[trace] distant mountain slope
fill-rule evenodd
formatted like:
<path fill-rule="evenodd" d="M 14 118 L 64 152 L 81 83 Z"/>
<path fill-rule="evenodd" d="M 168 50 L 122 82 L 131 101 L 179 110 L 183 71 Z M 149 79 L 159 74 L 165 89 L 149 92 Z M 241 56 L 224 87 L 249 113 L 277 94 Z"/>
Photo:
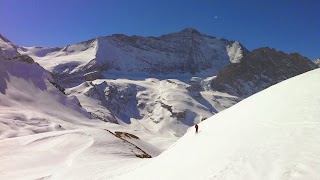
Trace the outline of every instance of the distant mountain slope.
<path fill-rule="evenodd" d="M 0 121 L 0 139 L 26 135 L 51 131 L 57 131 L 65 129 L 72 128 L 71 125 L 80 124 L 90 119 L 91 116 L 85 110 L 79 106 L 79 102 L 76 97 L 68 97 L 62 93 L 63 89 L 56 84 L 51 74 L 36 63 L 29 56 L 18 53 L 15 47 L 11 42 L 0 36 Z"/>
<path fill-rule="evenodd" d="M 316 65 L 312 61 L 307 58 L 302 56 L 297 53 L 289 54 L 269 48 L 261 48 L 253 51 L 243 58 L 241 62 L 237 64 L 233 64 L 229 65 L 222 69 L 212 83 L 213 88 L 219 91 L 226 92 L 233 95 L 240 96 L 249 96 L 266 88 L 272 85 L 292 77 L 298 75 L 316 68 Z"/>
<path fill-rule="evenodd" d="M 319 179 L 320 159 L 320 110 L 320 98 L 319 94 L 320 84 L 320 70 L 317 69 L 295 77 L 275 85 L 240 102 L 234 106 L 218 114 L 199 124 L 199 133 L 195 135 L 195 131 L 192 126 L 186 134 L 168 149 L 149 163 L 141 165 L 130 172 L 114 179 L 147 179 L 160 180 L 165 179 L 169 180 L 180 179 L 188 180 L 203 179 L 227 180 L 252 179 L 280 180 L 289 179 Z"/>
<path fill-rule="evenodd" d="M 155 75 L 182 74 L 206 74 L 211 76 L 217 73 L 223 67 L 233 62 L 234 63 L 240 62 L 242 56 L 248 53 L 248 50 L 242 46 L 239 42 L 216 38 L 202 34 L 194 29 L 188 28 L 178 32 L 169 34 L 158 37 L 151 37 L 129 36 L 118 34 L 99 38 L 59 48 L 33 47 L 19 48 L 20 53 L 29 55 L 44 67 L 55 74 L 57 80 L 70 88 L 70 84 L 82 82 L 85 80 L 92 80 L 102 78 L 108 78 L 113 74 L 125 74 L 129 77 L 147 74 L 150 78 L 151 74 Z"/>

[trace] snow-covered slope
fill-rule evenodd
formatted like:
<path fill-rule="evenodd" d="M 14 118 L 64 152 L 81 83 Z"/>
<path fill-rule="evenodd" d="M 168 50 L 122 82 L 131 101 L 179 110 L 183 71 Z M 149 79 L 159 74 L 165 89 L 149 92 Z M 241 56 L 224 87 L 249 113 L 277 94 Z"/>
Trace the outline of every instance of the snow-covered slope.
<path fill-rule="evenodd" d="M 159 155 L 159 148 L 145 142 L 135 135 L 125 134 L 129 137 L 119 135 L 106 129 L 106 124 L 100 128 L 85 128 L 74 130 L 66 130 L 58 132 L 50 132 L 28 136 L 6 139 L 0 141 L 0 178 L 8 180 L 15 179 L 109 179 L 109 177 L 115 176 L 131 169 L 133 166 L 143 162 L 149 157 Z M 114 129 L 117 127 L 108 127 Z M 143 147 L 143 151 L 140 147 Z"/>
<path fill-rule="evenodd" d="M 159 149 L 139 138 L 145 132 L 129 130 L 130 134 L 118 132 L 123 128 L 115 124 L 92 123 L 90 124 L 74 125 L 75 130 L 63 130 L 0 140 L 0 179 L 167 179 L 253 179 L 319 179 L 320 159 L 320 127 L 318 106 L 320 106 L 319 83 L 313 83 L 320 80 L 320 70 L 315 70 L 282 82 L 242 101 L 236 105 L 206 120 L 199 124 L 200 130 L 198 134 L 194 133 L 194 128 L 190 128 L 186 134 L 166 151 L 154 159 L 142 159 L 137 157 L 155 156 L 159 154 Z M 157 142 L 156 136 L 149 136 L 157 146 L 161 146 L 161 142 Z M 8 124 L 14 125 L 10 121 L 4 121 Z M 12 120 L 13 117 L 7 117 L 6 120 Z"/>
<path fill-rule="evenodd" d="M 79 102 L 76 97 L 67 97 L 57 88 L 58 86 L 55 82 L 50 73 L 37 64 L 29 57 L 18 53 L 15 46 L 7 40 L 0 38 L 1 49 L 0 64 L 0 139 L 44 132 L 67 129 L 69 128 L 74 129 L 69 125 L 80 124 L 84 121 L 90 120 L 91 115 L 79 106 Z M 23 60 L 28 59 L 28 61 Z"/>
<path fill-rule="evenodd" d="M 178 138 L 172 137 L 164 137 L 158 134 L 150 134 L 147 130 L 139 128 L 127 129 L 121 126 L 96 119 L 79 106 L 79 101 L 74 97 L 65 95 L 59 90 L 50 73 L 37 64 L 29 57 L 18 53 L 15 46 L 7 40 L 0 38 L 1 47 L 0 52 L 0 162 L 0 179 L 71 179 L 88 179 L 111 176 L 120 172 L 112 173 L 114 169 L 120 168 L 126 171 L 130 164 L 140 162 L 144 158 L 155 157 Z M 83 173 L 79 177 L 79 172 Z"/>
<path fill-rule="evenodd" d="M 97 45 L 97 40 L 90 40 L 85 42 L 75 44 L 64 47 L 54 47 L 56 48 L 48 47 L 19 47 L 18 49 L 21 54 L 29 55 L 31 57 L 43 67 L 54 74 L 71 74 L 78 71 L 81 71 L 81 68 L 92 61 L 95 57 Z"/>
<path fill-rule="evenodd" d="M 320 161 L 320 98 L 319 94 L 320 84 L 315 82 L 320 82 L 320 70 L 317 69 L 292 78 L 271 87 L 244 100 L 232 107 L 199 124 L 200 132 L 195 135 L 194 128 L 190 128 L 187 133 L 166 151 L 156 158 L 125 175 L 115 178 L 116 179 L 164 179 L 168 180 L 183 179 L 222 179 L 248 180 L 259 179 L 274 180 L 297 179 L 319 179 Z"/>

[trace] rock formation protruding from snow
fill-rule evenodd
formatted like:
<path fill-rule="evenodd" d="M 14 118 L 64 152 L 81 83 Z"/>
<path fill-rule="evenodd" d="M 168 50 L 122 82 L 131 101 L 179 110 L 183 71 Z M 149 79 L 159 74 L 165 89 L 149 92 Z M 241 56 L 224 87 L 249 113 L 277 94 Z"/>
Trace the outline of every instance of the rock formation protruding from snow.
<path fill-rule="evenodd" d="M 262 90 L 272 85 L 292 77 L 298 75 L 316 68 L 316 65 L 312 61 L 305 57 L 304 57 L 297 53 L 287 54 L 281 51 L 277 51 L 271 48 L 260 48 L 253 51 L 243 58 L 241 62 L 236 64 L 232 64 L 222 69 L 219 73 L 216 78 L 212 83 L 213 88 L 219 91 L 226 92 L 233 95 L 240 96 L 249 96 Z"/>

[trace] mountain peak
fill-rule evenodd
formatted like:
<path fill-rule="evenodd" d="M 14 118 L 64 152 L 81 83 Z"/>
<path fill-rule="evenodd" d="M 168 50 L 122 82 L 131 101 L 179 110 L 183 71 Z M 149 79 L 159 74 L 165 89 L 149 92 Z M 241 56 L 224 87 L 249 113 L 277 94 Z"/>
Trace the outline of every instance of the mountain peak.
<path fill-rule="evenodd" d="M 195 34 L 201 35 L 201 33 L 197 30 L 193 28 L 189 27 L 190 28 L 186 28 L 180 31 L 182 33 Z"/>
<path fill-rule="evenodd" d="M 6 38 L 0 34 L 0 59 L 12 59 L 12 58 L 20 55 L 17 51 L 15 46 Z"/>

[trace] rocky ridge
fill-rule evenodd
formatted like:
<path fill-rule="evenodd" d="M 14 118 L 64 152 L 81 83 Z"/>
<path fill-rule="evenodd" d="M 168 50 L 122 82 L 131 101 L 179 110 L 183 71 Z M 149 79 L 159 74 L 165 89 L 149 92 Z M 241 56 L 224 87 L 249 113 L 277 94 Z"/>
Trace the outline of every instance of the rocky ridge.
<path fill-rule="evenodd" d="M 237 64 L 233 64 L 229 65 L 222 69 L 214 80 L 211 85 L 214 89 L 218 91 L 225 92 L 232 95 L 246 97 L 265 89 L 270 86 L 292 77 L 317 68 L 317 67 L 312 61 L 305 57 L 304 57 L 297 53 L 287 54 L 281 51 L 277 51 L 271 48 L 260 48 L 253 51 L 243 58 L 241 62 Z"/>

